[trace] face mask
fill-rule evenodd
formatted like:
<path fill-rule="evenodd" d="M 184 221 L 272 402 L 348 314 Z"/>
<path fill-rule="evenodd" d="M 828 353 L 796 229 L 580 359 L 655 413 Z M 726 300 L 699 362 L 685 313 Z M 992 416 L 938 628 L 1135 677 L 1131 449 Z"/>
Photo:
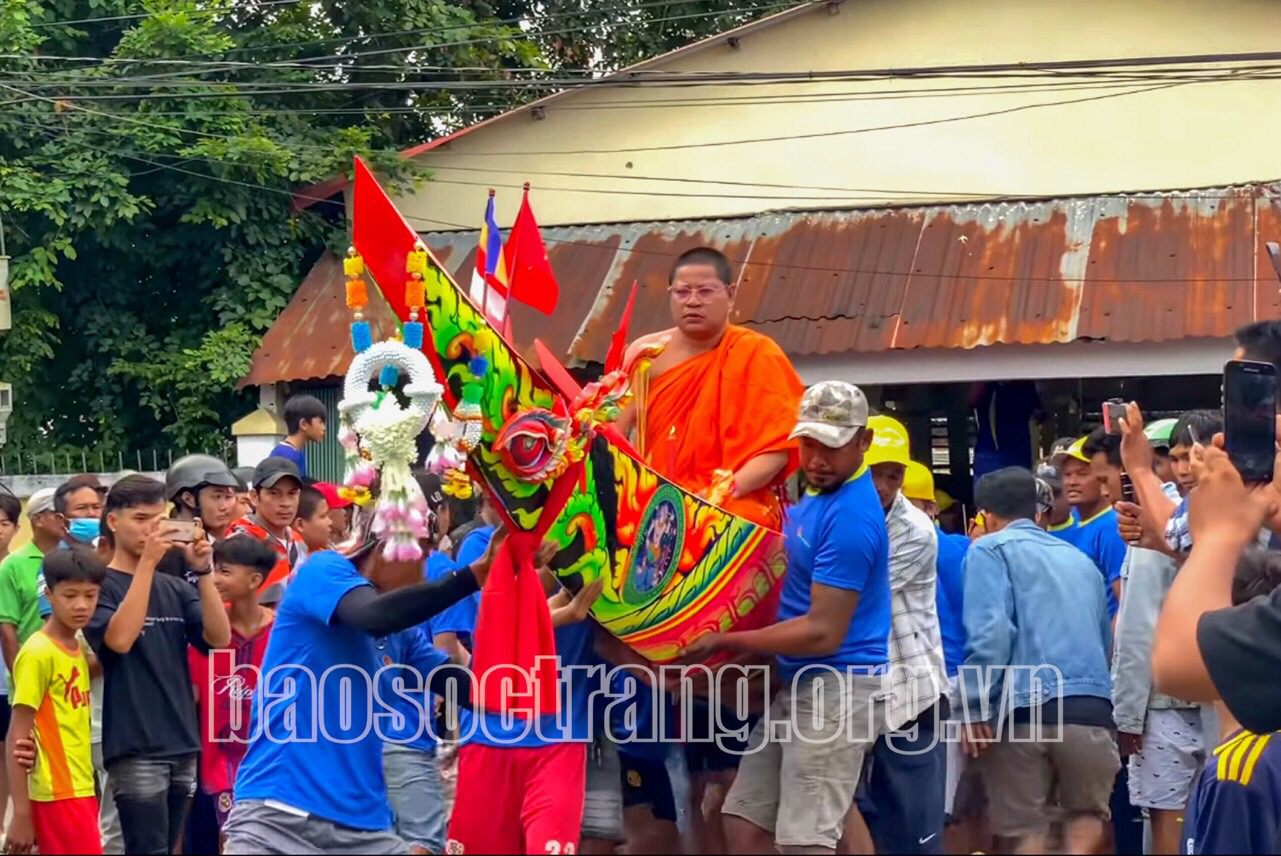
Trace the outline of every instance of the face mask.
<path fill-rule="evenodd" d="M 90 543 L 100 535 L 100 524 L 98 519 L 94 518 L 69 519 L 69 535 L 76 540 L 85 543 Z"/>

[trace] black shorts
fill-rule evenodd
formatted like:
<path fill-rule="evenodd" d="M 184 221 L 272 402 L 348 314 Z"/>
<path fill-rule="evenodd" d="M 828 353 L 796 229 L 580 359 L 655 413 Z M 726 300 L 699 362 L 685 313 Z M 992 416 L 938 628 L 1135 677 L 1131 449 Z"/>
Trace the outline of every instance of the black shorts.
<path fill-rule="evenodd" d="M 668 772 L 664 762 L 639 758 L 620 753 L 623 803 L 624 809 L 636 806 L 648 806 L 657 820 L 676 822 L 677 816 L 674 794 Z"/>
<path fill-rule="evenodd" d="M 724 708 L 719 710 L 719 721 L 705 700 L 695 699 L 691 713 L 691 731 L 684 746 L 688 772 L 693 776 L 703 773 L 718 773 L 737 769 L 740 761 L 748 746 L 747 737 L 759 716 L 752 716 L 744 720 L 737 717 L 730 711 Z"/>
<path fill-rule="evenodd" d="M 8 695 L 0 695 L 0 742 L 4 742 L 10 726 L 11 718 L 11 707 Z"/>

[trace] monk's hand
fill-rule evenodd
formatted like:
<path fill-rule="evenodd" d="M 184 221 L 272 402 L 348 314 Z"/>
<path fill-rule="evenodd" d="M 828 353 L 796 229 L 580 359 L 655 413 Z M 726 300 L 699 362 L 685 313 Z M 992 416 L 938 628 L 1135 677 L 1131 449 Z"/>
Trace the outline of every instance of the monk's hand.
<path fill-rule="evenodd" d="M 579 589 L 570 599 L 565 592 L 558 593 L 559 599 L 559 605 L 554 605 L 549 601 L 554 628 L 558 628 L 584 621 L 589 616 L 591 607 L 599 597 L 604 588 L 604 577 L 595 580 Z"/>

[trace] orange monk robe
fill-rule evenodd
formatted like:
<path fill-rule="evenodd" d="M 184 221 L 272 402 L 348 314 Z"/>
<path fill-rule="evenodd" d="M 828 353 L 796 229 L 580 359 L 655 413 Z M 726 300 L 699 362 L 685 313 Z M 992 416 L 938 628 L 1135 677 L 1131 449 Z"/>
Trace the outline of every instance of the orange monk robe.
<path fill-rule="evenodd" d="M 773 489 L 795 471 L 799 463 L 796 443 L 787 438 L 794 427 L 803 386 L 791 363 L 771 338 L 741 327 L 731 325 L 716 348 L 671 368 L 647 384 L 636 405 L 643 410 L 636 426 L 643 456 L 656 471 L 691 492 L 702 493 L 712 487 L 717 470 L 735 472 L 756 455 L 786 451 L 789 460 L 772 485 L 741 498 L 726 498 L 722 507 L 735 514 L 775 529 L 781 527 L 782 511 Z"/>

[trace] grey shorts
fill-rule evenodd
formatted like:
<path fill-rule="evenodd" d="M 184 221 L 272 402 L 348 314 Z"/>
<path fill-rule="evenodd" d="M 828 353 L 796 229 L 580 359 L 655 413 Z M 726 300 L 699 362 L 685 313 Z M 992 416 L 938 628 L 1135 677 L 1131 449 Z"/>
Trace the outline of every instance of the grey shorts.
<path fill-rule="evenodd" d="M 1120 760 L 1114 732 L 1107 728 L 1078 725 L 1038 725 L 1039 733 L 1029 724 L 1014 724 L 1006 727 L 1009 733 L 980 757 L 979 762 L 987 792 L 992 833 L 1005 837 L 1020 837 L 1046 833 L 1050 820 L 1048 808 L 1052 791 L 1057 787 L 1058 801 L 1064 815 L 1092 815 L 1105 821 L 1110 819 L 1110 801 Z"/>
<path fill-rule="evenodd" d="M 623 802 L 621 780 L 621 764 L 616 745 L 609 739 L 599 738 L 588 748 L 586 783 L 581 834 L 583 839 L 591 838 L 619 842 L 623 841 Z"/>
<path fill-rule="evenodd" d="M 874 744 L 873 695 L 882 691 L 882 678 L 817 672 L 785 684 L 751 734 L 748 749 L 722 808 L 723 814 L 737 816 L 773 834 L 779 847 L 836 847 L 843 831 L 844 820 L 853 802 L 865 755 Z"/>
<path fill-rule="evenodd" d="M 1149 709 L 1145 726 L 1141 751 L 1129 758 L 1128 777 L 1131 804 L 1141 808 L 1182 811 L 1186 806 L 1194 783 L 1206 759 L 1206 745 L 1201 710 L 1195 709 Z"/>
<path fill-rule="evenodd" d="M 384 775 L 396 834 L 412 845 L 418 845 L 432 853 L 443 852 L 445 844 L 446 818 L 442 788 L 436 753 L 403 745 L 385 744 L 383 749 Z"/>
<path fill-rule="evenodd" d="M 312 815 L 302 815 L 276 808 L 260 800 L 237 800 L 223 828 L 226 840 L 223 852 L 229 856 L 247 856 L 251 854 L 317 856 L 328 854 L 359 854 L 363 856 L 386 856 L 410 853 L 410 845 L 389 831 L 371 831 L 352 829 Z"/>

